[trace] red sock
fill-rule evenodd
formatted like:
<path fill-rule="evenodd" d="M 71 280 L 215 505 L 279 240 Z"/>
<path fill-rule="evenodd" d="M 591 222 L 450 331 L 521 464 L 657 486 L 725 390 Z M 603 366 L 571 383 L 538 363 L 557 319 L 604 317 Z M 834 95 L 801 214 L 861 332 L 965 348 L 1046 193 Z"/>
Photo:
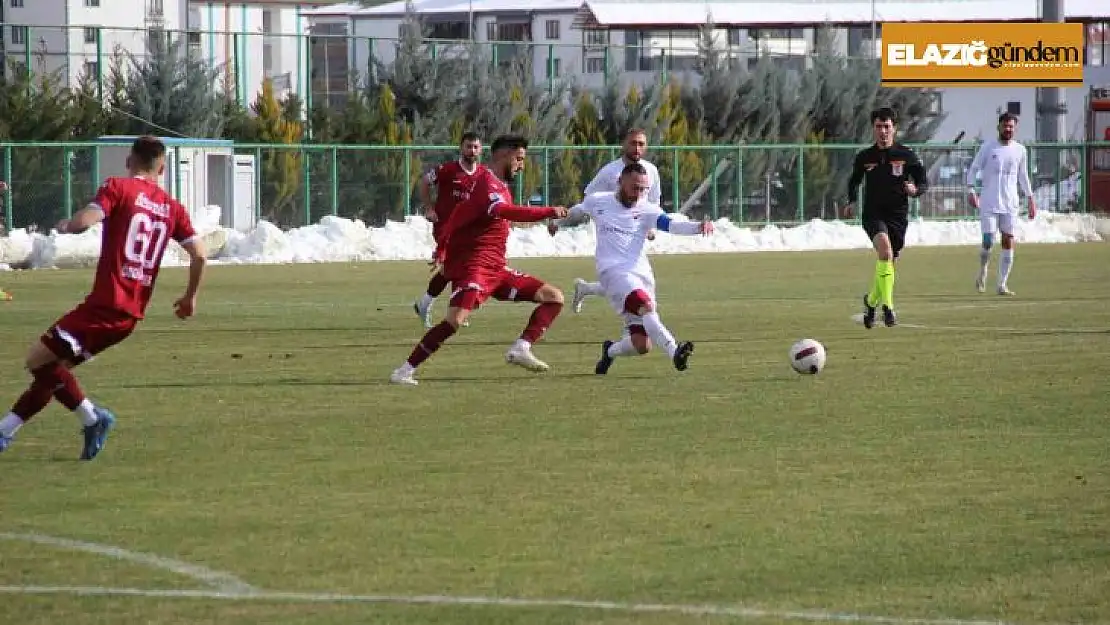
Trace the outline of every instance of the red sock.
<path fill-rule="evenodd" d="M 433 298 L 437 297 L 445 290 L 449 283 L 448 279 L 441 273 L 436 273 L 429 281 L 427 290 L 427 294 Z"/>
<path fill-rule="evenodd" d="M 53 397 L 64 406 L 71 411 L 76 410 L 82 402 L 87 398 L 72 371 L 60 364 L 55 373 L 59 381 L 59 385 L 54 390 Z"/>
<path fill-rule="evenodd" d="M 46 408 L 53 396 L 56 389 L 64 385 L 58 374 L 58 369 L 65 369 L 58 363 L 52 363 L 38 368 L 31 372 L 33 379 L 29 387 L 19 398 L 14 405 L 11 411 L 26 422 Z"/>
<path fill-rule="evenodd" d="M 521 336 L 522 339 L 531 343 L 537 343 L 563 309 L 563 303 L 543 303 L 538 305 L 532 314 L 526 327 Z"/>
<path fill-rule="evenodd" d="M 417 367 L 426 360 L 439 349 L 442 344 L 457 331 L 448 321 L 443 321 L 429 330 L 424 336 L 414 349 L 407 362 L 413 367 Z"/>

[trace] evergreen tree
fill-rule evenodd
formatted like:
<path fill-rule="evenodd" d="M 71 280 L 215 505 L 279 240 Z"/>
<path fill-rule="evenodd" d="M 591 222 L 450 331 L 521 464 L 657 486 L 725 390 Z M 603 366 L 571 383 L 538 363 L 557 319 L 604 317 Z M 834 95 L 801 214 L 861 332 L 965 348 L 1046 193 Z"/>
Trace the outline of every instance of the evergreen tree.
<path fill-rule="evenodd" d="M 126 81 L 123 90 L 109 94 L 110 105 L 128 115 L 130 134 L 164 134 L 168 131 L 188 137 L 201 138 L 222 137 L 226 108 L 220 86 L 220 69 L 211 67 L 206 61 L 186 53 L 183 38 L 172 40 L 165 31 L 150 31 L 147 53 L 140 57 L 127 53 Z"/>
<path fill-rule="evenodd" d="M 278 224 L 292 224 L 297 222 L 297 202 L 303 179 L 303 156 L 300 150 L 283 147 L 274 147 L 262 150 L 261 175 L 262 186 L 261 191 L 263 218 Z M 261 90 L 251 108 L 253 118 L 250 130 L 252 142 L 275 144 L 281 146 L 295 145 L 303 140 L 303 126 L 297 119 L 290 119 L 274 93 L 272 81 L 264 80 Z"/>

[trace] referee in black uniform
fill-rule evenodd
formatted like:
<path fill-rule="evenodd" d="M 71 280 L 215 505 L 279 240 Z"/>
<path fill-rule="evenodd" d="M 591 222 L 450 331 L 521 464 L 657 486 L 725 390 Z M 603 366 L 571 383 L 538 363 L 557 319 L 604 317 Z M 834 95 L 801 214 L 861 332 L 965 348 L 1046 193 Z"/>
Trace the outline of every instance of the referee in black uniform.
<path fill-rule="evenodd" d="M 874 135 L 874 144 L 856 154 L 848 187 L 848 203 L 845 209 L 845 216 L 850 218 L 857 200 L 861 183 L 865 183 L 865 194 L 861 216 L 862 225 L 869 238 L 878 257 L 871 289 L 864 297 L 864 310 L 863 323 L 869 329 L 875 325 L 877 307 L 882 306 L 884 324 L 888 327 L 898 324 L 893 305 L 894 263 L 903 247 L 908 224 L 909 198 L 922 196 L 927 187 L 926 172 L 921 161 L 913 150 L 895 142 L 896 114 L 891 108 L 880 108 L 870 114 Z"/>

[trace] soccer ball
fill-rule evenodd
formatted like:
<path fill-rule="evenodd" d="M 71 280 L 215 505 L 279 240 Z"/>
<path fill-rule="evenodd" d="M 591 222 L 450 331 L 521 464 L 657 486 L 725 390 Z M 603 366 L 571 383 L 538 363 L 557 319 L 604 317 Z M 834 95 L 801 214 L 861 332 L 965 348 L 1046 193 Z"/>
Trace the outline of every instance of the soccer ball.
<path fill-rule="evenodd" d="M 826 361 L 826 351 L 823 345 L 815 340 L 806 338 L 794 343 L 790 350 L 790 364 L 798 374 L 818 374 L 823 368 Z"/>

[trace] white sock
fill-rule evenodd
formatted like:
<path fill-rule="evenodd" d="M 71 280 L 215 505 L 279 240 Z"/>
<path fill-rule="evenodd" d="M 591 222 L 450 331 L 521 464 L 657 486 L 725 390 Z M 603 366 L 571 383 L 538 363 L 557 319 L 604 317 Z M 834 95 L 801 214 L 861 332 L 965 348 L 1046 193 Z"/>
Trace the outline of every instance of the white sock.
<path fill-rule="evenodd" d="M 431 306 L 435 299 L 434 297 L 425 292 L 421 297 L 419 304 L 421 309 L 427 309 Z"/>
<path fill-rule="evenodd" d="M 24 422 L 22 418 L 10 411 L 3 419 L 0 419 L 0 435 L 10 438 L 23 426 Z"/>
<path fill-rule="evenodd" d="M 1002 287 L 1007 285 L 1007 281 L 1013 264 L 1014 250 L 1012 249 L 1002 249 L 1000 256 L 1000 261 L 998 269 L 998 286 Z"/>
<path fill-rule="evenodd" d="M 512 349 L 522 351 L 529 351 L 532 345 L 529 341 L 519 338 L 513 343 Z"/>
<path fill-rule="evenodd" d="M 600 282 L 587 282 L 581 286 L 581 291 L 588 295 L 598 295 L 603 294 L 604 291 L 602 287 Z"/>
<path fill-rule="evenodd" d="M 980 260 L 981 270 L 984 274 L 987 271 L 989 264 L 991 256 L 991 248 L 980 248 Z"/>
<path fill-rule="evenodd" d="M 410 374 L 414 372 L 416 368 L 406 361 L 399 367 L 398 371 L 405 375 Z"/>
<path fill-rule="evenodd" d="M 657 345 L 663 348 L 670 357 L 673 357 L 677 349 L 676 341 L 671 333 L 663 324 L 658 314 L 653 311 L 642 316 L 643 324 L 651 340 Z"/>
<path fill-rule="evenodd" d="M 79 418 L 84 426 L 90 426 L 96 423 L 99 419 L 97 414 L 95 405 L 87 398 L 73 411 Z"/>
<path fill-rule="evenodd" d="M 621 340 L 613 343 L 607 350 L 607 355 L 611 358 L 626 356 L 636 355 L 637 352 L 632 342 L 631 336 L 626 336 Z"/>

